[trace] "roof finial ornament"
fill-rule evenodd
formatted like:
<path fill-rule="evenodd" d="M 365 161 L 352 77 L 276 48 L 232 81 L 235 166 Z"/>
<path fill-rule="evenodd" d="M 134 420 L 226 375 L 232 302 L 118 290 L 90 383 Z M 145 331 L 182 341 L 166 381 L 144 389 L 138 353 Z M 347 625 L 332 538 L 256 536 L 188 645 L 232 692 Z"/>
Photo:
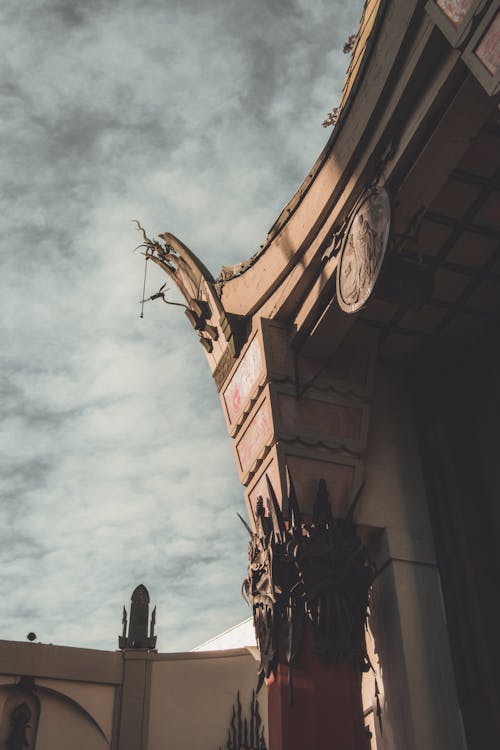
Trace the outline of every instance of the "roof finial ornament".
<path fill-rule="evenodd" d="M 186 316 L 197 333 L 200 343 L 209 355 L 214 349 L 214 342 L 219 339 L 219 320 L 225 315 L 220 299 L 215 291 L 213 276 L 199 259 L 179 240 L 173 235 L 167 232 L 158 235 L 158 240 L 151 239 L 138 220 L 133 219 L 142 235 L 143 241 L 134 250 L 142 248 L 146 263 L 143 284 L 143 293 L 140 301 L 142 318 L 145 303 L 159 299 L 169 305 L 183 307 Z M 187 304 L 169 301 L 166 297 L 166 283 L 155 293 L 146 299 L 146 269 L 148 260 L 153 261 L 168 275 L 184 298 Z"/>
<path fill-rule="evenodd" d="M 132 592 L 130 611 L 130 619 L 127 632 L 127 612 L 125 606 L 123 607 L 122 626 L 122 634 L 119 638 L 119 648 L 123 650 L 128 649 L 145 649 L 150 650 L 155 649 L 157 638 L 154 633 L 156 618 L 156 606 L 153 610 L 149 627 L 149 637 L 148 634 L 148 624 L 149 606 L 150 600 L 149 593 L 145 586 L 141 584 Z"/>

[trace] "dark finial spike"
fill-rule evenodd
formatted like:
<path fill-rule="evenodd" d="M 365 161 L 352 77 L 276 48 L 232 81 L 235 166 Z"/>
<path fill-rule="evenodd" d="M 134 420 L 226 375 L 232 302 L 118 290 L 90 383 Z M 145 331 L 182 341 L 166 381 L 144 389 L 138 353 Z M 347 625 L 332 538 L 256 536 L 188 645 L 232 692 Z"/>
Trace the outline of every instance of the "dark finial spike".
<path fill-rule="evenodd" d="M 259 537 L 263 537 L 267 535 L 269 524 L 270 519 L 266 517 L 266 512 L 264 504 L 263 496 L 257 496 L 255 515 L 256 535 Z"/>
<path fill-rule="evenodd" d="M 317 498 L 322 502 L 328 502 L 329 495 L 325 480 L 321 478 L 318 483 Z"/>
<path fill-rule="evenodd" d="M 239 689 L 237 695 L 237 749 L 241 748 L 242 742 L 242 733 L 243 729 L 242 714 L 242 709 Z"/>
<path fill-rule="evenodd" d="M 249 534 L 252 539 L 253 537 L 253 533 L 250 527 L 249 526 L 239 513 L 237 511 L 237 515 L 245 527 Z"/>
<path fill-rule="evenodd" d="M 381 736 L 383 735 L 382 718 L 382 713 L 380 701 L 380 692 L 378 686 L 377 680 L 375 677 L 375 687 L 376 709 L 376 714 L 378 719 Z"/>
<path fill-rule="evenodd" d="M 256 691 L 257 695 L 259 693 L 264 683 L 265 677 L 264 671 L 260 671 L 257 684 Z"/>
<path fill-rule="evenodd" d="M 286 531 L 283 516 L 274 489 L 267 473 L 265 473 L 270 502 L 270 510 L 273 527 L 273 530 L 283 538 Z"/>
<path fill-rule="evenodd" d="M 244 718 L 243 727 L 243 747 L 248 749 L 249 745 L 249 739 L 248 722 L 247 717 Z"/>
<path fill-rule="evenodd" d="M 317 497 L 313 507 L 313 519 L 315 524 L 325 525 L 332 520 L 331 506 L 329 500 L 329 494 L 327 489 L 325 479 L 320 479 L 318 484 Z"/>
<path fill-rule="evenodd" d="M 236 743 L 237 739 L 236 734 L 236 710 L 234 704 L 233 704 L 231 720 L 230 725 L 230 732 L 228 736 L 230 737 L 230 743 L 228 743 L 228 747 L 232 747 L 236 748 Z"/>
<path fill-rule="evenodd" d="M 364 482 L 363 482 L 357 492 L 347 511 L 346 516 L 346 520 L 351 523 L 353 522 L 354 514 L 356 508 L 362 491 L 364 487 Z"/>
<path fill-rule="evenodd" d="M 288 485 L 288 505 L 290 517 L 290 526 L 293 531 L 299 531 L 301 528 L 301 516 L 296 492 L 288 465 L 286 468 L 286 473 Z"/>
<path fill-rule="evenodd" d="M 250 713 L 250 729 L 249 744 L 252 749 L 255 744 L 255 690 L 252 690 L 251 702 Z"/>

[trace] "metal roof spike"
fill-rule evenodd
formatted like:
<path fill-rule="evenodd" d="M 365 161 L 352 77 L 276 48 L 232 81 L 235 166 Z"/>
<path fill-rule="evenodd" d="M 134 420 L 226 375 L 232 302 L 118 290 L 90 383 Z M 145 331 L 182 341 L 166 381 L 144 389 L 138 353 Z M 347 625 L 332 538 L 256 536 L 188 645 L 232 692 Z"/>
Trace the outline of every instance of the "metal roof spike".
<path fill-rule="evenodd" d="M 274 532 L 279 534 L 282 539 L 284 537 L 286 530 L 282 512 L 277 499 L 274 489 L 267 473 L 265 473 L 270 502 L 270 511 Z"/>
<path fill-rule="evenodd" d="M 301 515 L 297 497 L 291 474 L 288 466 L 286 466 L 286 473 L 288 488 L 288 506 L 290 517 L 290 525 L 293 531 L 301 530 Z"/>
<path fill-rule="evenodd" d="M 237 515 L 245 527 L 249 534 L 252 539 L 253 537 L 253 533 L 250 527 L 249 526 L 240 514 L 237 511 Z"/>

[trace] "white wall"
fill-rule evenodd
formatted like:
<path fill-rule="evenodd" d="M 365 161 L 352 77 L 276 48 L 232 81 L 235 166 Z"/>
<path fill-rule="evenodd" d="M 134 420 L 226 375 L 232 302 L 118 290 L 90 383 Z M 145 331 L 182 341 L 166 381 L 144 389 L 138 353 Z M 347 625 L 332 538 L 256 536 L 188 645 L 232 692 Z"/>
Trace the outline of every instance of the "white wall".
<path fill-rule="evenodd" d="M 178 655 L 163 655 L 151 664 L 151 696 L 147 750 L 165 750 L 166 746 L 181 750 L 215 750 L 224 746 L 237 690 L 239 687 L 243 714 L 249 717 L 251 693 L 257 682 L 257 663 L 251 654 L 243 649 L 224 652 L 202 652 Z M 260 712 L 267 729 L 267 696 L 265 686 L 258 695 Z"/>

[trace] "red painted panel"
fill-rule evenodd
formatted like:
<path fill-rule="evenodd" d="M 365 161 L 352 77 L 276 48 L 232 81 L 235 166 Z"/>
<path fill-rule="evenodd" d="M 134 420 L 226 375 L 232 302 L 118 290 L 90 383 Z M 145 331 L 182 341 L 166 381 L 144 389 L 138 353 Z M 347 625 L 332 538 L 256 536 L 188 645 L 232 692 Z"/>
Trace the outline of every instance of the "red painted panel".
<path fill-rule="evenodd" d="M 257 384 L 262 369 L 263 359 L 259 339 L 255 336 L 243 357 L 224 392 L 223 398 L 232 424 L 245 406 L 254 389 Z"/>
<path fill-rule="evenodd" d="M 314 652 L 312 626 L 307 622 L 302 647 L 292 671 L 292 705 L 290 705 L 289 674 L 288 666 L 284 663 L 279 664 L 276 679 L 268 687 L 269 750 L 370 750 L 369 736 L 364 727 L 359 667 L 347 658 L 336 665 L 328 663 Z"/>
<path fill-rule="evenodd" d="M 500 11 L 498 11 L 482 38 L 475 51 L 475 54 L 492 76 L 496 75 L 500 69 Z"/>
<path fill-rule="evenodd" d="M 273 431 L 272 419 L 268 402 L 264 401 L 252 419 L 251 423 L 236 447 L 242 472 L 245 472 L 251 468 L 252 464 L 258 456 L 259 451 L 269 440 L 272 435 Z"/>
<path fill-rule="evenodd" d="M 469 10 L 476 0 L 436 0 L 436 3 L 454 26 L 459 26 L 466 16 Z"/>
<path fill-rule="evenodd" d="M 281 393 L 278 396 L 280 416 L 280 423 L 286 432 L 298 435 L 303 433 L 311 435 L 321 435 L 331 438 L 359 440 L 361 436 L 362 410 L 360 407 L 354 407 L 313 399 L 303 398 L 298 400 L 293 396 Z"/>

